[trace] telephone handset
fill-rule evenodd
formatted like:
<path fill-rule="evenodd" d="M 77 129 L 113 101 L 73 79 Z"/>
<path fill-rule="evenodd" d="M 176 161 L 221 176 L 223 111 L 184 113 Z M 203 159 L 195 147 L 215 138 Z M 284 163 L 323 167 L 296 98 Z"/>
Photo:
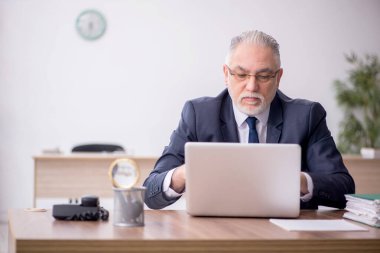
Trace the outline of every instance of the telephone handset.
<path fill-rule="evenodd" d="M 95 196 L 85 196 L 81 198 L 81 204 L 77 205 L 78 204 L 63 204 L 53 205 L 52 213 L 54 218 L 60 220 L 72 220 L 91 221 L 95 221 L 100 219 L 104 221 L 108 220 L 109 214 L 107 210 L 102 207 L 99 207 L 99 198 Z"/>

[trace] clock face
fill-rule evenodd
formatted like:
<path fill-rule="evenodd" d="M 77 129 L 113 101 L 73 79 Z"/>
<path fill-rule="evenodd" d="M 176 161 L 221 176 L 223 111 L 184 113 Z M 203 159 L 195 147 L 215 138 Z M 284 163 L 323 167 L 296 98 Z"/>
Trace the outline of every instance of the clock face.
<path fill-rule="evenodd" d="M 87 40 L 95 40 L 99 38 L 105 33 L 106 27 L 106 21 L 103 15 L 99 12 L 95 10 L 86 10 L 81 13 L 78 17 L 76 21 L 76 28 L 81 37 Z"/>

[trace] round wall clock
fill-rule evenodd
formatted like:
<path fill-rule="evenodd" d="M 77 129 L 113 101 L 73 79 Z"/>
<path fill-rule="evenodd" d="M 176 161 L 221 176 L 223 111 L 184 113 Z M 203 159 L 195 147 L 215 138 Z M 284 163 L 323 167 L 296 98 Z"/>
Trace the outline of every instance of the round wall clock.
<path fill-rule="evenodd" d="M 95 40 L 99 38 L 105 33 L 106 29 L 106 21 L 103 15 L 99 12 L 95 10 L 86 10 L 79 14 L 79 15 L 76 21 L 76 28 L 81 37 L 87 40 Z"/>

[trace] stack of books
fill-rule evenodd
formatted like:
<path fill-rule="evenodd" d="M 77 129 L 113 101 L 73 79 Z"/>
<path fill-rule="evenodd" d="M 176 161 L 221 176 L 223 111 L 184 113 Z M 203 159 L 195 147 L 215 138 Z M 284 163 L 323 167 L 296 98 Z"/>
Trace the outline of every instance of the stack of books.
<path fill-rule="evenodd" d="M 347 212 L 342 216 L 345 218 L 360 222 L 366 224 L 376 227 L 380 227 L 380 194 L 349 194 L 345 196 L 347 201 L 346 208 Z"/>

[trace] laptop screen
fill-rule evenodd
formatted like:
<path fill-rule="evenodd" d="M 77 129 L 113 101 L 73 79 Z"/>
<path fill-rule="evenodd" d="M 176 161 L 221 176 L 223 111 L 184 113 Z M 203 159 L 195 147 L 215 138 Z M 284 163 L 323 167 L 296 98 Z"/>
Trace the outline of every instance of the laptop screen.
<path fill-rule="evenodd" d="M 300 183 L 301 149 L 298 144 L 252 144 L 230 143 L 209 143 L 195 142 L 185 144 L 186 184 L 186 207 L 189 214 L 197 216 L 222 216 L 245 217 L 298 217 L 300 209 Z"/>

